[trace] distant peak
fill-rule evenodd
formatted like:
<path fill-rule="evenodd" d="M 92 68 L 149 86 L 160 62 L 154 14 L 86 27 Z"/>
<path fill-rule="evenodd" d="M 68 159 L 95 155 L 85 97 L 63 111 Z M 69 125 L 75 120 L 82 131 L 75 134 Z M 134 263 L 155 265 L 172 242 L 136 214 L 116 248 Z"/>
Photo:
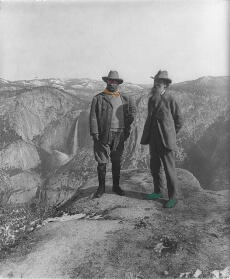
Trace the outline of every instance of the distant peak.
<path fill-rule="evenodd" d="M 212 78 L 209 76 L 205 76 L 198 79 L 198 81 L 202 83 L 206 83 L 210 81 Z"/>

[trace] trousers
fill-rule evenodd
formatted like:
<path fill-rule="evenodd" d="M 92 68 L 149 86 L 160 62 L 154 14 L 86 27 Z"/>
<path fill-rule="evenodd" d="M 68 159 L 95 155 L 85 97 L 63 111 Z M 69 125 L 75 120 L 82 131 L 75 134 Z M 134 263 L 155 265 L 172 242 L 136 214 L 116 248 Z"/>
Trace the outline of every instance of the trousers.
<path fill-rule="evenodd" d="M 179 196 L 178 193 L 177 177 L 175 165 L 175 155 L 173 151 L 165 147 L 162 141 L 160 133 L 156 122 L 151 124 L 149 149 L 150 147 L 150 167 L 151 173 L 153 177 L 154 187 L 154 192 L 158 194 L 163 194 L 164 190 L 163 177 L 163 167 L 166 176 L 168 195 L 169 199 L 178 199 Z"/>
<path fill-rule="evenodd" d="M 109 137 L 108 144 L 104 145 L 102 142 L 98 140 L 94 141 L 94 153 L 95 159 L 98 163 L 99 164 L 106 164 L 109 162 L 109 158 L 110 158 L 112 163 L 116 162 L 120 162 L 123 154 L 124 148 L 124 131 L 122 130 L 118 132 L 112 131 L 109 132 Z"/>

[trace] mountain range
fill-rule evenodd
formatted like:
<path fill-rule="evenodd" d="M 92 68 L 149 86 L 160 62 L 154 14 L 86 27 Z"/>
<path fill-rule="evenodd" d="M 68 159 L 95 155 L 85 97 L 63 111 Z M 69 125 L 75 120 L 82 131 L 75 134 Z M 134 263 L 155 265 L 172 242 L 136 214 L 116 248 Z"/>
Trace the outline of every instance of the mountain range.
<path fill-rule="evenodd" d="M 53 78 L 15 81 L 0 80 L 0 202 L 25 203 L 37 198 L 45 200 L 49 204 L 58 204 L 63 203 L 74 196 L 79 188 L 83 187 L 88 180 L 96 175 L 96 164 L 92 151 L 92 140 L 89 134 L 89 113 L 92 97 L 105 89 L 105 82 L 87 78 L 81 79 L 57 79 Z M 177 166 L 190 172 L 197 178 L 202 188 L 217 191 L 229 188 L 229 153 L 230 122 L 229 111 L 229 77 L 203 77 L 195 80 L 170 85 L 169 90 L 179 102 L 184 118 L 184 125 L 178 136 L 177 142 L 178 148 L 176 155 L 177 161 Z M 149 169 L 149 155 L 148 146 L 140 146 L 140 140 L 147 113 L 147 103 L 150 90 L 152 85 L 141 85 L 129 83 L 124 83 L 120 86 L 120 90 L 129 95 L 135 100 L 137 108 L 137 114 L 133 124 L 130 137 L 125 144 L 125 151 L 122 164 L 122 169 Z"/>

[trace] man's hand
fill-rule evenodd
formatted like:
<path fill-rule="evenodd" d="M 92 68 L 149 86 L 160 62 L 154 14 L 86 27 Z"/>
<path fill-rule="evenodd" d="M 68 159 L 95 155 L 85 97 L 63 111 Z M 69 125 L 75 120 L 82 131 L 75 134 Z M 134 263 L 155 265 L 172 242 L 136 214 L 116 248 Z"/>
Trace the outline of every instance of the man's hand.
<path fill-rule="evenodd" d="M 93 140 L 96 141 L 100 140 L 99 139 L 99 135 L 97 134 L 93 134 L 92 137 L 93 135 Z"/>

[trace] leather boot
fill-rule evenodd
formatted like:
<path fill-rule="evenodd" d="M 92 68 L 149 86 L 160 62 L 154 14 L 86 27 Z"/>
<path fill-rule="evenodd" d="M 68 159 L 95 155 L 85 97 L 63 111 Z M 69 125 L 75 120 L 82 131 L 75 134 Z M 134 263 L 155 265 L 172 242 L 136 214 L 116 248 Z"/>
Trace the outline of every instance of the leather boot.
<path fill-rule="evenodd" d="M 98 172 L 98 176 L 99 186 L 96 192 L 93 196 L 93 198 L 100 198 L 105 192 L 105 182 L 106 168 L 106 164 L 98 164 L 97 170 Z"/>
<path fill-rule="evenodd" d="M 120 172 L 121 166 L 119 161 L 117 162 L 112 162 L 112 170 L 113 184 L 112 191 L 118 195 L 123 196 L 125 195 L 125 192 L 120 188 L 119 184 L 120 176 Z"/>

